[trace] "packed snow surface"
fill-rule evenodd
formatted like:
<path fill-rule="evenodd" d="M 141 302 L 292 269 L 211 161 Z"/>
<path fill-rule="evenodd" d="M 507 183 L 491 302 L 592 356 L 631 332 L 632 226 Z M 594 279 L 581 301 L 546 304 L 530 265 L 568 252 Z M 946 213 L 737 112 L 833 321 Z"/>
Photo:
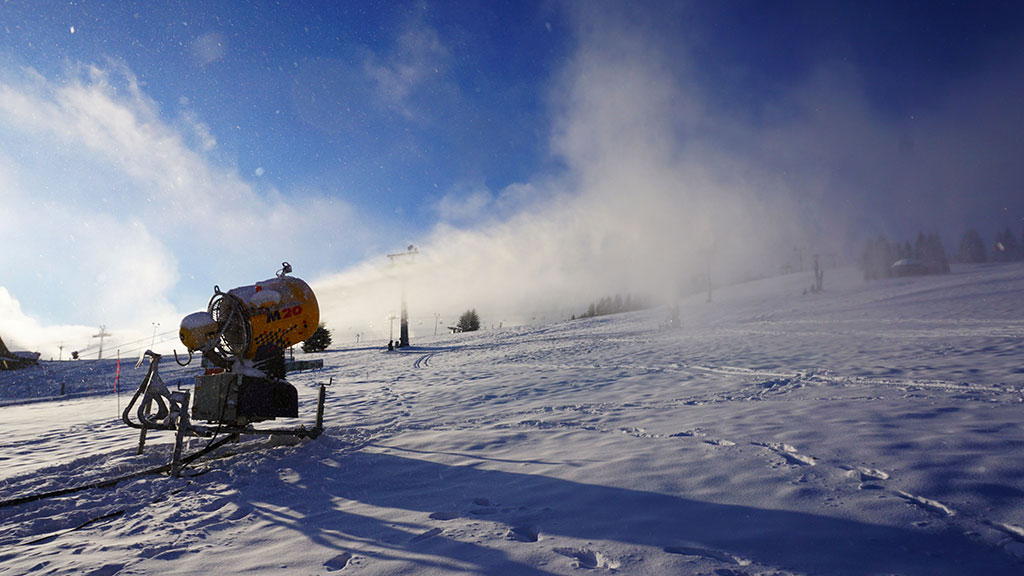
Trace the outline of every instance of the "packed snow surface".
<path fill-rule="evenodd" d="M 863 282 L 854 270 L 828 270 L 823 293 L 803 295 L 811 276 L 798 274 L 727 287 L 680 302 L 681 329 L 666 329 L 667 310 L 416 339 L 413 347 L 393 352 L 360 344 L 323 353 L 324 369 L 289 375 L 300 394 L 302 419 L 272 422 L 273 427 L 312 423 L 318 383 L 329 383 L 324 435 L 312 441 L 245 437 L 188 466 L 180 479 L 156 473 L 16 505 L 15 499 L 130 475 L 169 462 L 172 433 L 151 432 L 143 456 L 134 455 L 139 434 L 121 423 L 118 414 L 146 372 L 122 362 L 118 396 L 113 393 L 114 361 L 43 363 L 41 367 L 0 374 L 0 574 L 541 574 L 599 573 L 744 575 L 767 574 L 1022 574 L 1024 566 L 1024 265 L 957 267 L 950 275 Z M 169 387 L 190 386 L 198 367 L 179 368 L 165 357 L 162 372 Z M 207 439 L 192 439 L 186 452 L 201 450 Z"/>

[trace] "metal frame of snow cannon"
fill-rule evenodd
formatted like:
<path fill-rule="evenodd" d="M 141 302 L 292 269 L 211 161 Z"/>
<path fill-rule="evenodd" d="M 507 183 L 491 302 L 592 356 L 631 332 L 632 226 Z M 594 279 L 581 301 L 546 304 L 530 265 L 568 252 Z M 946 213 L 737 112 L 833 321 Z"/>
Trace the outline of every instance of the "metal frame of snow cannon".
<path fill-rule="evenodd" d="M 223 292 L 216 285 L 206 311 L 190 314 L 182 320 L 179 337 L 188 350 L 188 360 L 177 364 L 188 366 L 196 350 L 215 367 L 196 377 L 193 391 L 170 391 L 159 376 L 160 355 L 148 350 L 144 355 L 151 358 L 149 371 L 122 416 L 125 423 L 140 430 L 139 451 L 141 455 L 147 430 L 175 430 L 177 435 L 172 463 L 172 475 L 177 475 L 181 466 L 181 443 L 186 436 L 213 437 L 223 433 L 231 440 L 243 434 L 284 435 L 315 438 L 321 433 L 326 387 L 320 386 L 315 427 L 311 429 L 301 426 L 289 429 L 255 429 L 252 423 L 283 417 L 298 418 L 298 396 L 296 388 L 285 380 L 284 349 L 311 336 L 319 324 L 319 306 L 312 290 L 303 280 L 289 276 L 292 266 L 284 261 L 275 278 Z M 132 411 L 139 399 L 136 423 L 131 420 Z M 207 421 L 208 426 L 194 425 L 191 419 Z M 212 439 L 205 452 L 217 447 Z"/>
<path fill-rule="evenodd" d="M 226 434 L 222 440 L 207 447 L 207 452 L 229 441 L 238 439 L 240 435 L 285 435 L 314 438 L 319 436 L 323 428 L 322 424 L 326 389 L 326 384 L 320 384 L 315 424 L 311 430 L 303 426 L 284 429 L 256 429 L 250 424 L 241 425 L 219 422 L 213 427 L 194 424 L 189 415 L 191 393 L 187 390 L 170 391 L 159 375 L 159 365 L 162 355 L 147 350 L 136 366 L 140 366 L 146 356 L 150 356 L 150 366 L 141 384 L 122 414 L 122 421 L 129 426 L 140 430 L 140 434 L 137 454 L 142 454 L 148 430 L 162 430 L 175 431 L 176 435 L 171 464 L 171 475 L 178 478 L 182 465 L 182 447 L 185 437 L 197 437 L 212 438 L 219 434 Z M 138 407 L 135 413 L 137 421 L 131 419 L 133 409 L 138 402 Z M 242 375 L 228 374 L 240 379 Z"/>

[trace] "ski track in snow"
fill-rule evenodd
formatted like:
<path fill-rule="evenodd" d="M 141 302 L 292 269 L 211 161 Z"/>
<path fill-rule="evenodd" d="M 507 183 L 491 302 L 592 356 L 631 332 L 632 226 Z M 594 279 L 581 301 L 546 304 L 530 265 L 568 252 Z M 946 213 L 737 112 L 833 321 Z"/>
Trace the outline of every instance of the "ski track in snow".
<path fill-rule="evenodd" d="M 389 353 L 373 350 L 327 355 L 324 370 L 293 375 L 306 417 L 312 412 L 317 382 L 335 379 L 328 395 L 325 434 L 315 441 L 245 439 L 186 469 L 183 478 L 141 477 L 107 488 L 0 509 L 0 574 L 133 574 L 159 571 L 241 573 L 343 573 L 443 572 L 571 574 L 579 570 L 639 573 L 777 574 L 889 572 L 911 574 L 1018 573 L 1024 566 L 1021 404 L 1024 382 L 1018 369 L 1024 325 L 1016 320 L 942 318 L 924 303 L 906 326 L 882 310 L 874 322 L 888 343 L 903 341 L 880 376 L 858 368 L 870 324 L 861 317 L 871 302 L 913 302 L 915 284 L 899 282 L 854 291 L 844 300 L 798 300 L 755 298 L 749 310 L 722 288 L 716 308 L 685 305 L 681 331 L 662 331 L 655 312 L 459 336 Z M 128 474 L 169 461 L 169 434 L 151 434 L 143 457 L 133 455 L 138 436 L 114 419 L 112 395 L 0 408 L 8 429 L 0 454 L 0 500 Z M 952 380 L 923 363 L 949 350 L 969 348 L 979 368 L 976 379 Z M 795 350 L 809 351 L 797 362 L 784 360 Z M 766 338 L 752 357 L 748 341 Z M 945 299 L 929 288 L 921 298 Z M 933 281 L 956 289 L 951 277 Z M 207 440 L 191 440 L 189 453 Z"/>

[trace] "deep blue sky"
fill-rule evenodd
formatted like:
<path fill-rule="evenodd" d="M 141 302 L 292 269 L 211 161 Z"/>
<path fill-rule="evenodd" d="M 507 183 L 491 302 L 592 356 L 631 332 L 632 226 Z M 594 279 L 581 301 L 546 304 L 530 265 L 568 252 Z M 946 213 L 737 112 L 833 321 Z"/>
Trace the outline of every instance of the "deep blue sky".
<path fill-rule="evenodd" d="M 550 166 L 546 142 L 549 130 L 545 103 L 548 80 L 572 46 L 558 9 L 539 3 L 503 2 L 397 3 L 387 2 L 83 2 L 18 2 L 4 5 L 0 49 L 45 73 L 57 75 L 68 62 L 105 63 L 110 59 L 123 61 L 168 116 L 185 107 L 192 109 L 217 137 L 220 161 L 237 164 L 241 174 L 258 174 L 278 188 L 309 186 L 340 194 L 363 210 L 387 214 L 402 206 L 409 223 L 421 229 L 434 219 L 427 197 L 465 182 L 500 189 Z M 369 60 L 384 65 L 429 66 L 428 77 L 416 80 L 415 98 L 384 101 L 362 70 Z M 443 47 L 401 46 L 402 35 L 422 30 Z"/>
<path fill-rule="evenodd" d="M 1005 50 L 1019 44 L 1024 12 L 1018 2 L 896 1 L 816 2 L 805 1 L 771 2 L 746 1 L 700 2 L 682 10 L 685 34 L 697 36 L 698 65 L 709 81 L 742 110 L 758 110 L 758 103 L 771 102 L 779 89 L 799 81 L 823 61 L 845 62 L 856 66 L 863 74 L 872 105 L 897 116 L 912 113 L 915 107 L 942 93 L 948 84 L 974 71 Z"/>
<path fill-rule="evenodd" d="M 241 174 L 259 174 L 279 188 L 309 186 L 339 193 L 365 211 L 388 213 L 401 203 L 407 223 L 423 231 L 434 219 L 427 197 L 455 186 L 484 184 L 494 191 L 559 166 L 548 150 L 550 82 L 576 46 L 573 11 L 556 2 L 483 1 L 429 2 L 4 2 L 0 51 L 49 75 L 58 75 L 69 62 L 123 61 L 167 115 L 186 107 L 194 110 L 217 138 L 220 161 L 237 164 Z M 940 94 L 947 83 L 973 71 L 1017 40 L 1022 31 L 1020 2 L 768 2 L 751 0 L 683 3 L 641 2 L 628 22 L 689 49 L 709 100 L 737 115 L 757 118 L 777 104 L 778 95 L 826 60 L 854 63 L 862 73 L 872 106 L 894 116 L 911 115 L 916 107 Z M 418 27 L 428 27 L 444 48 L 417 63 L 437 66 L 436 77 L 424 79 L 414 96 L 400 103 L 383 101 L 357 72 L 369 57 L 383 63 L 402 58 L 401 35 Z"/>
<path fill-rule="evenodd" d="M 1024 5 L 1018 2 L 597 1 L 307 2 L 11 2 L 0 3 L 0 198 L 5 202 L 0 241 L 25 247 L 0 259 L 1 306 L 44 342 L 57 324 L 137 326 L 203 306 L 213 284 L 241 285 L 270 275 L 281 260 L 292 260 L 301 276 L 322 278 L 416 243 L 443 254 L 446 229 L 479 234 L 466 244 L 497 253 L 509 267 L 535 253 L 548 259 L 539 269 L 617 269 L 619 254 L 644 245 L 685 246 L 674 265 L 682 271 L 702 249 L 724 254 L 742 243 L 722 231 L 724 221 L 740 227 L 746 215 L 772 213 L 778 233 L 747 245 L 779 246 L 768 267 L 781 266 L 796 244 L 820 251 L 855 253 L 866 234 L 883 233 L 904 240 L 923 230 L 944 233 L 949 250 L 969 225 L 990 236 L 998 227 L 1024 225 L 1024 168 L 1018 160 L 1024 145 Z M 584 209 L 611 196 L 624 198 L 611 217 L 595 217 Z M 624 271 L 583 281 L 611 291 L 631 275 Z M 536 237 L 547 234 L 551 245 L 575 248 L 549 251 Z M 654 225 L 656 213 L 669 213 L 668 225 Z M 516 279 L 537 272 L 525 266 Z"/>

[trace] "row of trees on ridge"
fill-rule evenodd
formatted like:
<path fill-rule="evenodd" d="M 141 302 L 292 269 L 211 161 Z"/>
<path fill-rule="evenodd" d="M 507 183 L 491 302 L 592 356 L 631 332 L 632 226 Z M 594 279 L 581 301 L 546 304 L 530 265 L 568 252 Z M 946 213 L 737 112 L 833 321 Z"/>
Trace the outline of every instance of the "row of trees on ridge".
<path fill-rule="evenodd" d="M 958 258 L 961 262 L 973 263 L 998 262 L 1010 262 L 1024 259 L 1024 237 L 1019 241 L 1009 226 L 997 232 L 994 241 L 991 245 L 991 252 L 987 249 L 986 244 L 975 229 L 969 229 L 963 236 L 959 247 Z"/>
<path fill-rule="evenodd" d="M 938 234 L 926 234 L 918 233 L 916 242 L 890 243 L 884 235 L 868 239 L 861 257 L 861 264 L 866 280 L 875 279 L 904 274 L 939 274 L 949 272 L 949 257 Z M 1024 236 L 1019 240 L 1009 226 L 995 234 L 994 242 L 988 246 L 976 229 L 968 229 L 962 237 L 955 257 L 957 261 L 968 263 L 1005 262 L 1024 260 Z"/>
<path fill-rule="evenodd" d="M 634 298 L 631 294 L 627 294 L 624 299 L 620 294 L 613 297 L 603 297 L 599 301 L 591 303 L 588 307 L 587 311 L 578 316 L 573 315 L 571 319 L 586 318 L 635 311 L 650 308 L 650 304 L 646 299 L 638 297 Z"/>
<path fill-rule="evenodd" d="M 890 243 L 886 237 L 880 236 L 868 240 L 861 257 L 861 265 L 864 272 L 865 279 L 869 280 L 890 277 L 904 273 L 923 274 L 940 274 L 949 272 L 949 264 L 947 254 L 940 237 L 936 234 L 924 234 L 923 232 L 918 234 L 916 242 L 912 245 L 908 240 L 902 244 L 898 242 Z"/>

